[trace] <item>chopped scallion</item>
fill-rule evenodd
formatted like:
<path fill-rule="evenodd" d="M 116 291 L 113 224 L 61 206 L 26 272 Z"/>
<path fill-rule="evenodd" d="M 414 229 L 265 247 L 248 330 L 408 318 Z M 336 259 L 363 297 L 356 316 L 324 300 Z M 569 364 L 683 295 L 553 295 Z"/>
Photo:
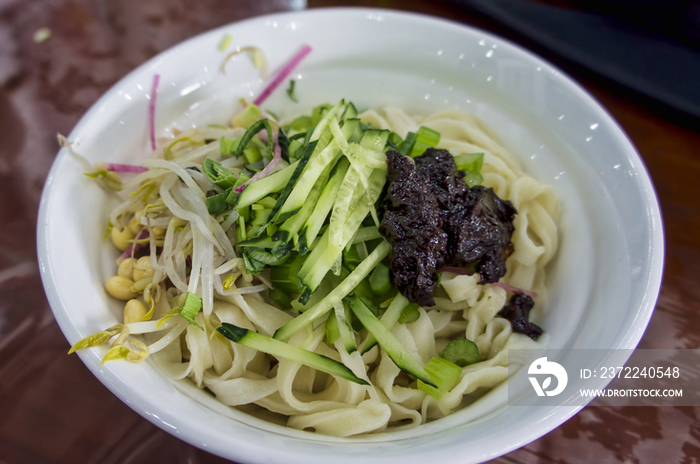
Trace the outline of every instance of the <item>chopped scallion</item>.
<path fill-rule="evenodd" d="M 430 378 L 435 382 L 436 387 L 427 384 L 420 380 L 417 382 L 418 389 L 434 398 L 439 400 L 444 394 L 455 386 L 461 377 L 462 369 L 458 366 L 443 358 L 437 357 L 433 357 L 424 367 L 425 371 L 430 375 Z"/>
<path fill-rule="evenodd" d="M 179 311 L 180 315 L 192 324 L 199 328 L 200 330 L 204 330 L 194 319 L 202 307 L 203 302 L 201 298 L 191 292 L 187 292 L 185 300 L 183 306 Z"/>
<path fill-rule="evenodd" d="M 479 353 L 477 345 L 472 341 L 465 338 L 458 338 L 450 342 L 444 350 L 442 354 L 442 357 L 451 362 L 461 367 L 463 367 L 475 363 L 479 360 Z"/>

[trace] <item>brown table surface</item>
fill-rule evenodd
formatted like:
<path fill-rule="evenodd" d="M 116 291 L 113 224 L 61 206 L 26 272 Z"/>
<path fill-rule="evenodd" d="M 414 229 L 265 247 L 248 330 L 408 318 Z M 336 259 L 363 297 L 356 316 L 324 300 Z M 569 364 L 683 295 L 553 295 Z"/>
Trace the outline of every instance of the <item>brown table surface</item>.
<path fill-rule="evenodd" d="M 35 240 L 38 207 L 42 186 L 57 151 L 55 133 L 67 134 L 96 99 L 121 77 L 155 54 L 199 32 L 256 14 L 284 10 L 293 0 L 0 0 L 0 464 L 49 463 L 218 463 L 226 461 L 195 448 L 158 429 L 123 404 L 94 378 L 76 356 L 65 356 L 68 346 L 54 319 L 44 295 L 38 269 Z M 700 122 L 669 110 L 553 55 L 491 21 L 437 0 L 391 0 L 361 1 L 309 0 L 309 8 L 328 6 L 374 6 L 422 12 L 464 22 L 499 34 L 527 47 L 565 70 L 601 102 L 629 135 L 645 162 L 657 190 L 665 225 L 666 243 L 665 275 L 655 313 L 639 347 L 648 348 L 700 348 L 700 256 L 698 203 L 700 199 Z M 700 463 L 700 407 L 587 407 L 560 427 L 535 442 L 493 461 L 499 463 Z M 53 36 L 39 45 L 33 41 L 34 31 L 48 26 Z M 567 6 L 569 2 L 546 2 Z"/>

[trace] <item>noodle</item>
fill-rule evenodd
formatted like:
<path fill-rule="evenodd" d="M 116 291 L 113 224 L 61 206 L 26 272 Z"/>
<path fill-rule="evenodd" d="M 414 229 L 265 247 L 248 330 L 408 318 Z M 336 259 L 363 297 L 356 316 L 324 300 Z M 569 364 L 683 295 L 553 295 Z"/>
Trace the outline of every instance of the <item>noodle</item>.
<path fill-rule="evenodd" d="M 154 289 L 167 277 L 177 291 L 157 291 L 156 318 L 178 317 L 176 311 L 184 304 L 181 292 L 197 293 L 203 297 L 203 310 L 194 319 L 205 331 L 181 319 L 164 326 L 140 322 L 133 326 L 145 333 L 157 363 L 174 379 L 189 377 L 198 387 L 210 390 L 220 402 L 231 407 L 250 405 L 284 416 L 288 427 L 341 437 L 416 427 L 454 412 L 508 378 L 508 348 L 533 347 L 535 342 L 523 334 L 514 333 L 509 321 L 497 315 L 507 302 L 507 291 L 495 285 L 478 285 L 478 276 L 444 272 L 432 307 L 419 308 L 417 321 L 395 325 L 391 331 L 405 349 L 424 364 L 441 353 L 451 339 L 466 338 L 478 346 L 479 361 L 464 368 L 458 382 L 438 400 L 418 389 L 415 380 L 400 369 L 378 345 L 361 355 L 358 350 L 350 354 L 340 340 L 329 346 L 325 341 L 325 318 L 293 335 L 287 342 L 343 363 L 359 378 L 370 382 L 368 386 L 341 379 L 290 360 L 276 358 L 219 337 L 213 329 L 224 322 L 270 336 L 292 319 L 291 314 L 268 303 L 269 277 L 261 273 L 257 286 L 234 251 L 238 212 L 218 217 L 208 214 L 204 192 L 218 194 L 223 190 L 211 184 L 192 161 L 215 152 L 208 146 L 173 148 L 171 160 L 151 160 L 145 164 L 155 169 L 139 176 L 141 180 L 159 183 L 160 204 L 170 211 L 140 220 L 154 237 L 156 227 L 165 229 L 160 259 L 151 258 Z M 438 147 L 450 150 L 453 154 L 483 152 L 483 186 L 492 188 L 501 199 L 510 201 L 517 210 L 512 239 L 514 251 L 506 262 L 507 272 L 500 282 L 537 293 L 536 308 L 541 312 L 546 305 L 545 269 L 558 247 L 557 226 L 559 204 L 552 188 L 529 177 L 478 117 L 452 110 L 414 119 L 398 109 L 387 108 L 360 114 L 362 122 L 403 136 L 423 125 L 442 134 Z M 117 207 L 110 217 L 116 225 L 124 221 L 124 214 L 140 202 L 140 195 Z M 350 172 L 359 173 L 356 184 L 367 187 L 366 160 L 351 159 Z M 341 243 L 343 227 L 330 218 L 331 239 Z M 340 131 L 334 119 L 330 129 Z M 341 303 L 335 311 L 343 311 Z"/>
<path fill-rule="evenodd" d="M 513 334 L 510 322 L 496 315 L 506 302 L 506 290 L 490 285 L 477 285 L 477 277 L 444 273 L 442 283 L 447 298 L 436 298 L 437 305 L 432 308 L 421 308 L 419 320 L 409 324 L 398 325 L 392 330 L 402 344 L 424 362 L 437 355 L 439 347 L 444 347 L 449 339 L 459 336 L 475 341 L 482 356 L 480 362 L 464 369 L 460 382 L 438 401 L 408 384 L 408 378 L 383 352 L 376 357 L 377 346 L 360 358 L 358 351 L 349 356 L 338 341 L 331 349 L 322 342 L 324 331 L 318 327 L 308 341 L 306 334 L 292 338 L 292 343 L 345 362 L 354 368 L 358 376 L 369 375 L 372 386 L 362 386 L 327 376 L 294 362 L 281 360 L 276 369 L 261 373 L 243 369 L 231 380 L 223 381 L 211 372 L 207 372 L 205 383 L 223 404 L 240 405 L 251 403 L 288 416 L 287 426 L 341 437 L 385 430 L 393 427 L 410 428 L 446 415 L 460 406 L 464 398 L 479 389 L 491 388 L 505 380 L 508 374 L 506 348 L 534 344 L 530 339 L 520 334 Z M 556 252 L 558 204 L 552 188 L 538 182 L 524 173 L 514 157 L 504 150 L 480 121 L 473 116 L 451 111 L 413 120 L 400 110 L 388 108 L 380 112 L 368 111 L 362 115 L 362 121 L 383 129 L 390 129 L 402 136 L 422 124 L 441 133 L 440 148 L 484 152 L 484 186 L 493 188 L 501 198 L 511 201 L 518 211 L 513 238 L 515 251 L 507 262 L 508 273 L 502 280 L 510 285 L 538 292 L 537 306 L 543 306 L 546 296 L 544 268 Z M 245 326 L 252 326 L 262 333 L 273 333 L 282 323 L 270 324 L 247 319 Z M 241 295 L 230 301 L 239 304 L 247 316 L 252 312 L 245 305 L 246 295 Z M 219 302 L 214 302 L 214 314 L 219 314 Z"/>

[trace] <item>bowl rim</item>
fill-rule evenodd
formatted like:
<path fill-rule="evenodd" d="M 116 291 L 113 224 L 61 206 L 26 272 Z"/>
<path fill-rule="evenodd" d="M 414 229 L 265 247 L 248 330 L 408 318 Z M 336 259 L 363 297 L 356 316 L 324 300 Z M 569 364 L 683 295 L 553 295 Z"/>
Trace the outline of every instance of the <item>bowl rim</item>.
<path fill-rule="evenodd" d="M 71 136 L 79 132 L 95 114 L 100 106 L 128 81 L 148 70 L 153 70 L 161 59 L 204 37 L 220 34 L 234 26 L 276 19 L 285 20 L 295 17 L 304 19 L 309 17 L 346 14 L 365 15 L 384 15 L 403 20 L 431 22 L 442 27 L 466 30 L 508 47 L 525 58 L 536 62 L 559 74 L 557 78 L 586 105 L 601 117 L 601 121 L 609 127 L 617 142 L 629 147 L 635 156 L 629 159 L 639 175 L 637 183 L 643 193 L 643 200 L 650 218 L 650 268 L 643 297 L 635 318 L 617 344 L 616 348 L 636 348 L 649 322 L 660 291 L 664 259 L 664 232 L 658 199 L 646 166 L 629 138 L 603 105 L 592 95 L 565 72 L 545 59 L 509 40 L 479 28 L 453 20 L 425 14 L 378 8 L 356 7 L 330 7 L 257 16 L 223 25 L 197 34 L 159 53 L 123 76 L 102 95 L 81 118 L 71 131 Z M 168 423 L 174 421 L 181 427 L 177 437 L 195 446 L 231 459 L 239 459 L 245 462 L 261 462 L 260 450 L 249 446 L 239 449 L 240 454 L 235 454 L 220 443 L 206 443 L 196 429 L 178 422 L 178 414 L 173 411 L 154 406 L 146 407 L 142 392 L 128 386 L 115 384 L 95 360 L 82 353 L 78 353 L 81 359 L 97 378 L 122 401 L 139 414 L 166 432 L 173 433 Z M 41 197 L 37 229 L 37 249 L 42 281 L 51 309 L 64 334 L 77 334 L 58 293 L 49 257 L 47 221 L 49 199 L 56 183 L 55 178 L 61 159 L 68 155 L 61 149 L 48 175 Z M 536 440 L 558 427 L 586 406 L 557 406 L 552 409 L 538 408 L 537 419 L 520 436 L 498 448 L 482 452 L 478 459 L 493 459 Z M 268 450 L 270 457 L 293 459 L 288 450 Z M 141 402 L 131 402 L 131 395 L 141 396 Z"/>

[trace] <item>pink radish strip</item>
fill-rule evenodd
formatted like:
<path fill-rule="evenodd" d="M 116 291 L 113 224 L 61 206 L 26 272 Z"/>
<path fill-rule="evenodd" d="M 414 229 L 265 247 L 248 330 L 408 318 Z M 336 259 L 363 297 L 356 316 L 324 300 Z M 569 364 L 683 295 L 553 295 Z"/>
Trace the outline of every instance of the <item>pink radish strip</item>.
<path fill-rule="evenodd" d="M 500 282 L 496 282 L 492 284 L 492 285 L 514 293 L 521 293 L 531 297 L 532 299 L 537 298 L 538 294 L 536 292 L 525 290 Z"/>
<path fill-rule="evenodd" d="M 141 166 L 127 164 L 123 164 L 107 163 L 105 168 L 109 171 L 120 173 L 142 173 L 148 171 L 148 168 Z"/>
<path fill-rule="evenodd" d="M 155 118 L 156 100 L 157 94 L 160 78 L 160 74 L 154 74 L 149 105 L 149 115 L 150 137 L 151 142 L 152 150 L 156 151 L 155 122 Z"/>
<path fill-rule="evenodd" d="M 247 185 L 263 178 L 270 174 L 274 168 L 278 165 L 281 158 L 281 149 L 278 145 L 274 145 L 274 154 L 273 158 L 267 166 L 257 173 L 251 178 L 246 182 L 235 189 L 234 190 L 235 193 L 240 193 L 244 190 Z"/>
<path fill-rule="evenodd" d="M 263 129 L 258 133 L 258 137 L 265 143 L 269 143 L 269 139 L 267 135 L 267 130 Z M 278 141 L 278 134 L 273 131 L 273 140 L 276 144 Z"/>
<path fill-rule="evenodd" d="M 312 50 L 312 48 L 308 45 L 304 45 L 300 51 L 284 66 L 280 72 L 272 81 L 254 101 L 254 105 L 260 106 L 269 96 L 285 79 Z"/>

